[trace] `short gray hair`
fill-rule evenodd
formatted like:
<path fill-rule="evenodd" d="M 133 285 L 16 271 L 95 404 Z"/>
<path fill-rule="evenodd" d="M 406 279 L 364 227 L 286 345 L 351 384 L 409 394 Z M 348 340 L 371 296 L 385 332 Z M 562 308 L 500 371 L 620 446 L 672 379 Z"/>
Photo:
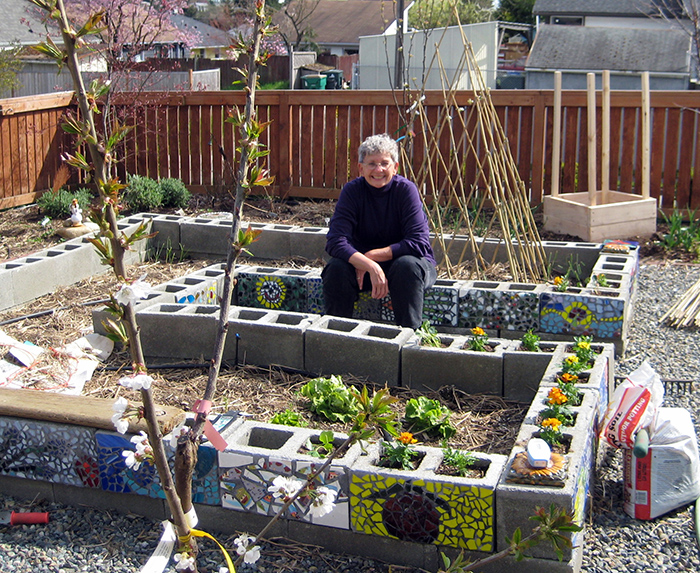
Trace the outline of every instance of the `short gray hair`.
<path fill-rule="evenodd" d="M 378 154 L 388 154 L 396 164 L 399 159 L 399 151 L 397 142 L 388 135 L 387 133 L 370 136 L 363 141 L 358 150 L 359 162 L 363 163 L 366 156 Z"/>

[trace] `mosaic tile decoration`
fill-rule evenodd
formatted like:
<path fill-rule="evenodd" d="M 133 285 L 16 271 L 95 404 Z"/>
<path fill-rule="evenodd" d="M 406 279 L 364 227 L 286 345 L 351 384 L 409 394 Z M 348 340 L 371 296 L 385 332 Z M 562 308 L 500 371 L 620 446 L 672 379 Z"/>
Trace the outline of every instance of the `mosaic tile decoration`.
<path fill-rule="evenodd" d="M 307 307 L 306 312 L 318 314 L 324 314 L 324 307 L 323 286 L 321 276 L 316 277 L 311 277 L 307 279 Z"/>
<path fill-rule="evenodd" d="M 263 274 L 255 272 L 242 271 L 238 274 L 237 293 L 238 305 L 242 306 L 298 312 L 306 312 L 307 302 L 307 279 L 303 277 L 289 276 L 282 274 Z"/>
<path fill-rule="evenodd" d="M 435 326 L 440 325 L 457 326 L 458 320 L 459 296 L 458 290 L 453 287 L 448 287 L 434 286 L 425 292 L 423 307 L 423 319 L 428 321 Z"/>
<path fill-rule="evenodd" d="M 99 487 L 99 476 L 97 470 L 97 452 L 95 446 L 93 429 L 78 426 L 59 424 L 19 418 L 3 417 L 0 421 L 0 474 L 77 486 Z"/>
<path fill-rule="evenodd" d="M 307 462 L 303 460 L 277 460 L 258 455 L 225 451 L 220 453 L 219 457 L 221 494 L 222 507 L 247 512 L 270 516 L 274 515 L 283 505 L 282 501 L 273 497 L 268 488 L 277 476 L 295 477 L 304 481 L 309 474 L 320 466 L 324 462 Z M 302 496 L 291 505 L 284 517 L 321 525 L 345 529 L 349 529 L 349 502 L 343 483 L 345 479 L 345 469 L 331 465 L 317 479 L 316 483 L 330 488 L 336 491 L 337 495 L 335 507 L 332 512 L 319 518 L 312 516 L 309 512 L 309 499 Z"/>
<path fill-rule="evenodd" d="M 355 531 L 373 535 L 394 537 L 401 540 L 442 545 L 477 551 L 491 552 L 494 548 L 494 490 L 486 488 L 456 484 L 452 482 L 424 480 L 406 480 L 376 473 L 352 472 L 350 486 L 351 528 Z"/>
<path fill-rule="evenodd" d="M 370 291 L 361 291 L 357 300 L 354 305 L 353 318 L 378 322 L 394 323 L 395 319 L 390 296 L 387 296 L 381 299 L 373 299 Z"/>
<path fill-rule="evenodd" d="M 588 295 L 561 293 L 543 293 L 541 299 L 541 306 L 540 331 L 555 334 L 590 335 L 597 339 L 621 339 L 624 321 L 625 299 L 598 297 Z"/>
<path fill-rule="evenodd" d="M 135 493 L 156 498 L 165 498 L 164 494 L 160 485 L 155 467 L 149 463 L 144 464 L 136 471 L 127 467 L 121 454 L 125 450 L 135 450 L 135 446 L 130 441 L 130 436 L 107 432 L 98 431 L 96 437 L 100 482 L 103 490 L 121 493 Z"/>
<path fill-rule="evenodd" d="M 217 282 L 212 283 L 199 290 L 177 297 L 176 298 L 176 302 L 180 304 L 199 304 L 214 305 L 218 304 L 217 297 Z"/>
<path fill-rule="evenodd" d="M 485 329 L 502 329 L 526 332 L 531 329 L 535 331 L 539 330 L 540 318 L 540 297 L 538 293 L 529 292 L 473 289 L 468 289 L 460 294 L 459 303 L 459 317 L 458 326 L 462 328 L 473 328 L 478 326 Z"/>

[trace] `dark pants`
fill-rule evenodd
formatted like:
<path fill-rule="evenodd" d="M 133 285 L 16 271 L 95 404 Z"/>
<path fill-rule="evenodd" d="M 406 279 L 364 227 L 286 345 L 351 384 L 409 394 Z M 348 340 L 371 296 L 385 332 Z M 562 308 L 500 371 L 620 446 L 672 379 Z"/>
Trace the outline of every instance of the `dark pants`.
<path fill-rule="evenodd" d="M 417 330 L 422 323 L 424 291 L 433 285 L 437 277 L 436 269 L 428 259 L 407 255 L 380 264 L 387 278 L 396 324 Z M 325 313 L 331 315 L 350 318 L 353 312 L 353 307 L 358 298 L 360 290 L 357 283 L 355 268 L 349 263 L 337 258 L 332 258 L 325 267 L 322 272 Z M 364 278 L 363 291 L 371 291 L 371 281 L 368 272 Z"/>

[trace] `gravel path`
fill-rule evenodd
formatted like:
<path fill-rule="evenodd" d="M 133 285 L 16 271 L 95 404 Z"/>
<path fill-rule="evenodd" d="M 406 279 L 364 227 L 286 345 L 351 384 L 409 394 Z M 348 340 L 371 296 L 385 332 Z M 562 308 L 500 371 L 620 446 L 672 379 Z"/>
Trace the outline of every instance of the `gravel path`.
<path fill-rule="evenodd" d="M 0 501 L 5 508 L 51 512 L 49 525 L 0 527 L 0 571 L 22 573 L 136 573 L 154 550 L 161 532 L 160 525 L 144 518 L 112 512 L 42 503 L 34 505 L 0 495 Z M 700 554 L 694 531 L 693 506 L 682 507 L 654 520 L 642 521 L 631 518 L 623 512 L 621 452 L 602 446 L 599 453 L 597 480 L 593 493 L 593 509 L 587 530 L 582 569 L 585 573 L 643 573 L 700 571 Z M 617 363 L 619 375 L 627 374 L 647 358 L 664 380 L 693 380 L 697 391 L 699 384 L 700 330 L 675 330 L 658 324 L 658 320 L 679 297 L 700 278 L 700 265 L 665 265 L 645 265 L 641 268 L 635 313 L 626 356 Z M 385 564 L 365 559 L 335 556 L 310 547 L 265 544 L 256 570 L 262 573 L 293 572 L 336 573 L 340 572 L 387 573 L 391 570 Z M 668 390 L 663 405 L 683 407 L 690 411 L 699 431 L 700 395 Z M 200 557 L 200 571 L 217 573 L 221 560 L 218 551 L 206 549 Z M 392 567 L 393 573 L 417 573 L 407 568 Z M 231 548 L 233 539 L 221 538 L 221 542 Z"/>

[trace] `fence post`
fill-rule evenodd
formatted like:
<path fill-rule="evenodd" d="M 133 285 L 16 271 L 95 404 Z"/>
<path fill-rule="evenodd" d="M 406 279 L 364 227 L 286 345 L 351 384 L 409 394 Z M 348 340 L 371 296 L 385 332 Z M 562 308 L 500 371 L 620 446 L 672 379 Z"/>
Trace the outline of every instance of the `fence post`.
<path fill-rule="evenodd" d="M 531 191 L 531 196 L 530 201 L 531 205 L 537 205 L 541 203 L 543 199 L 543 188 L 546 135 L 546 117 L 545 96 L 541 91 L 536 93 L 534 98 L 533 131 L 533 143 L 532 172 L 530 185 Z"/>

